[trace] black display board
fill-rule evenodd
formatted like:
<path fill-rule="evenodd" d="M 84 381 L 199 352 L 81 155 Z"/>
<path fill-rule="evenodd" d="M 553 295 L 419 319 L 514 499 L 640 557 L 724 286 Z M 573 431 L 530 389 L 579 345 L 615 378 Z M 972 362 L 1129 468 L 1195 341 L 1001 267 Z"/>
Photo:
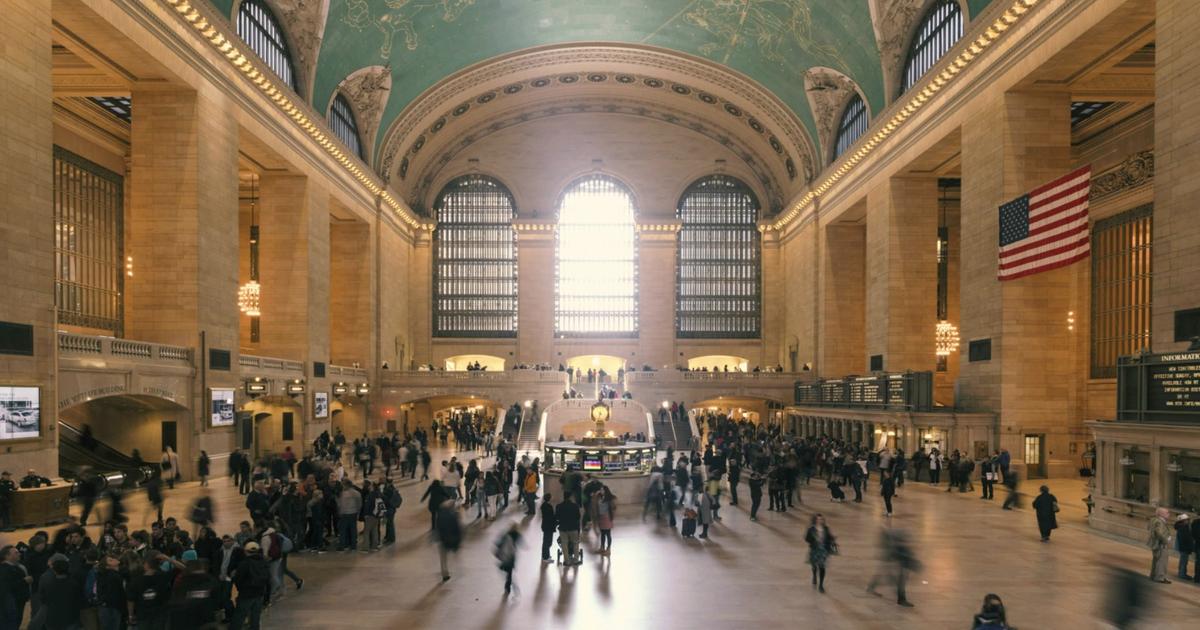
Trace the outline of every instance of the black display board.
<path fill-rule="evenodd" d="M 919 411 L 928 410 L 933 407 L 933 372 L 909 372 L 900 374 L 881 374 L 863 377 L 851 376 L 841 379 L 795 383 L 794 404 L 801 406 L 814 406 L 885 409 Z"/>
<path fill-rule="evenodd" d="M 1128 421 L 1157 422 L 1200 422 L 1200 351 L 1123 356 L 1118 364 L 1118 384 L 1117 419 Z"/>

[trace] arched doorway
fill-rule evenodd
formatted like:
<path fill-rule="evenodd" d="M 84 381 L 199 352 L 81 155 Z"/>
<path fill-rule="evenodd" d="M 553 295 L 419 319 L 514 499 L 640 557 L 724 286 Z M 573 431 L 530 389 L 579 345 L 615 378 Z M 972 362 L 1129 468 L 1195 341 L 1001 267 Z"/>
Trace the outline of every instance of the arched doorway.
<path fill-rule="evenodd" d="M 193 422 L 190 410 L 172 401 L 152 396 L 123 394 L 87 400 L 59 411 L 59 476 L 72 479 L 84 465 L 99 474 L 118 473 L 131 476 L 131 481 L 143 478 L 138 461 L 152 467 L 157 465 L 165 448 L 169 445 L 178 455 L 180 476 L 190 478 L 194 468 L 193 443 Z"/>
<path fill-rule="evenodd" d="M 445 360 L 445 371 L 466 371 L 469 369 L 481 369 L 493 372 L 500 372 L 504 370 L 505 366 L 505 359 L 497 356 L 481 354 L 466 354 L 447 357 Z"/>

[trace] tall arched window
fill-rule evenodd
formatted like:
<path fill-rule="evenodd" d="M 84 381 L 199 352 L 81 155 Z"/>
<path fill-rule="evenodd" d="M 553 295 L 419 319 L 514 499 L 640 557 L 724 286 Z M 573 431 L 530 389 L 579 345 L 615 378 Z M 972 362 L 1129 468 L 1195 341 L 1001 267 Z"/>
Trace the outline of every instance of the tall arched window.
<path fill-rule="evenodd" d="M 435 204 L 438 223 L 434 235 L 434 292 L 433 321 L 434 337 L 515 337 L 517 330 L 517 252 L 516 233 L 512 223 L 516 210 L 512 195 L 500 182 L 482 175 L 468 175 L 453 180 L 444 187 Z"/>
<path fill-rule="evenodd" d="M 330 110 L 329 120 L 332 130 L 339 139 L 359 157 L 365 159 L 362 149 L 356 120 L 352 109 L 348 100 L 340 92 L 336 95 Z"/>
<path fill-rule="evenodd" d="M 637 287 L 637 229 L 632 195 L 624 185 L 609 176 L 593 175 L 577 180 L 566 189 L 559 202 L 556 247 L 557 271 L 555 333 L 560 336 L 636 336 L 638 329 Z"/>
<path fill-rule="evenodd" d="M 834 154 L 835 158 L 844 153 L 866 130 L 869 124 L 869 117 L 865 103 L 859 94 L 855 93 L 848 102 L 843 112 L 837 131 Z"/>
<path fill-rule="evenodd" d="M 683 338 L 758 338 L 760 334 L 761 291 L 760 286 L 761 255 L 760 235 L 756 224 L 759 206 L 751 189 L 739 179 L 721 175 L 713 175 L 693 183 L 682 196 L 677 207 L 677 217 L 683 222 L 678 237 L 677 311 L 677 336 Z"/>
<path fill-rule="evenodd" d="M 259 56 L 274 73 L 294 90 L 298 90 L 292 58 L 287 46 L 283 29 L 271 10 L 263 0 L 242 0 L 238 10 L 236 28 L 238 36 Z"/>
<path fill-rule="evenodd" d="M 925 14 L 911 42 L 901 82 L 901 95 L 913 87 L 938 61 L 945 54 L 953 47 L 964 33 L 964 16 L 957 0 L 937 0 Z"/>

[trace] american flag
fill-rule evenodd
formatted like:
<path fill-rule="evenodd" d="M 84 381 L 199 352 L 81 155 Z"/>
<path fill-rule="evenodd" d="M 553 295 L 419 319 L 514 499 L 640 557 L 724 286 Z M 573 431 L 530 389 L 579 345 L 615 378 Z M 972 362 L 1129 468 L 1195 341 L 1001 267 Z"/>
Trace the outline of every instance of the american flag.
<path fill-rule="evenodd" d="M 1088 210 L 1091 169 L 1089 165 L 1042 186 L 1000 207 L 998 280 L 1005 281 L 1065 266 L 1086 258 L 1090 253 Z"/>

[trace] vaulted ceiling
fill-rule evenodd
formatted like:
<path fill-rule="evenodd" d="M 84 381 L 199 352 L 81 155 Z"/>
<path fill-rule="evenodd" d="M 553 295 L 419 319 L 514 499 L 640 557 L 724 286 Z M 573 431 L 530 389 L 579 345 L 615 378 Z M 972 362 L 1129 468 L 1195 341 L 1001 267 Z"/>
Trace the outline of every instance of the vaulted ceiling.
<path fill-rule="evenodd" d="M 422 186 L 410 173 L 452 159 L 445 149 L 466 146 L 457 136 L 485 133 L 494 126 L 520 123 L 523 116 L 547 115 L 547 103 L 578 98 L 588 109 L 653 117 L 706 134 L 743 155 L 784 196 L 802 186 L 825 164 L 831 123 L 842 98 L 857 90 L 874 113 L 883 109 L 894 95 L 894 75 L 917 19 L 932 0 L 266 0 L 283 23 L 296 64 L 301 93 L 318 112 L 325 112 L 338 91 L 350 97 L 358 114 L 372 165 L 402 191 L 411 192 Z M 441 130 L 454 127 L 454 140 L 420 154 Z M 969 18 L 979 14 L 992 0 L 959 0 Z M 241 0 L 209 0 L 231 21 Z M 621 106 L 605 108 L 606 95 Z"/>

